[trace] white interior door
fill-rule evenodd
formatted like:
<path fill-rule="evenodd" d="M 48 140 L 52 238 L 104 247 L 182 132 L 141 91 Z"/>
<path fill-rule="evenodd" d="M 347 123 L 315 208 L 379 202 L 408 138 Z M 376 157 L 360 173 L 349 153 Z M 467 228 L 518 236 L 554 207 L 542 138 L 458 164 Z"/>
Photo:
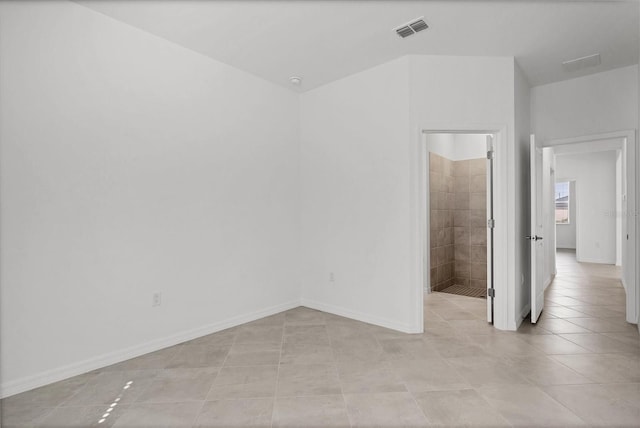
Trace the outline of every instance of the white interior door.
<path fill-rule="evenodd" d="M 543 156 L 542 149 L 536 146 L 535 137 L 532 133 L 530 144 L 530 191 L 531 199 L 530 216 L 531 220 L 530 225 L 530 234 L 526 238 L 531 242 L 531 322 L 536 323 L 541 313 L 544 303 L 544 249 L 542 233 L 543 229 L 543 212 L 542 190 L 543 182 L 542 178 L 543 168 Z"/>

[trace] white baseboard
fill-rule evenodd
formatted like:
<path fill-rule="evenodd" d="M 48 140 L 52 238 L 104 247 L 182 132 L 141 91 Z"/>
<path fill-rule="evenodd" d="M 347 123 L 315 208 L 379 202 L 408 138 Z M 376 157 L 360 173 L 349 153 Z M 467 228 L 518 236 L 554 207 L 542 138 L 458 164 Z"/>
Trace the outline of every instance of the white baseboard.
<path fill-rule="evenodd" d="M 405 333 L 411 334 L 420 333 L 411 329 L 411 326 L 375 316 L 368 314 L 364 314 L 359 312 L 325 303 L 302 298 L 301 305 L 309 308 L 318 310 L 340 316 L 387 328 Z"/>
<path fill-rule="evenodd" d="M 555 278 L 556 275 L 555 274 L 551 274 L 547 280 L 545 282 L 543 289 L 546 290 L 548 286 L 552 283 Z"/>
<path fill-rule="evenodd" d="M 524 320 L 527 315 L 531 310 L 531 308 L 530 304 L 527 304 L 521 311 L 519 315 L 519 319 L 517 321 L 516 330 L 518 329 Z"/>
<path fill-rule="evenodd" d="M 615 265 L 615 260 L 600 259 L 594 258 L 587 258 L 579 257 L 581 258 L 576 257 L 576 261 L 583 263 L 604 264 L 611 265 Z"/>
<path fill-rule="evenodd" d="M 75 376 L 117 363 L 210 334 L 301 306 L 300 299 L 250 313 L 230 318 L 226 320 L 182 332 L 163 338 L 154 340 L 138 345 L 98 356 L 54 369 L 45 371 L 29 376 L 0 384 L 0 397 L 3 398 Z"/>
<path fill-rule="evenodd" d="M 519 327 L 523 320 L 522 318 L 518 320 L 511 320 L 507 322 L 506 327 L 505 329 L 495 327 L 495 321 L 494 324 L 494 328 L 496 328 L 501 331 L 516 331 Z"/>

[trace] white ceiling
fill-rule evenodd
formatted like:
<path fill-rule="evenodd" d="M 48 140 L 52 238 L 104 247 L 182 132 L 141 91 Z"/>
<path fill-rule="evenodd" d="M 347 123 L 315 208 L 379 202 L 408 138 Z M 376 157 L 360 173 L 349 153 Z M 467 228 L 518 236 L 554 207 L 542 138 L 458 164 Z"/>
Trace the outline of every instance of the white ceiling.
<path fill-rule="evenodd" d="M 638 63 L 639 43 L 639 3 L 635 1 L 329 1 L 224 1 L 78 0 L 80 4 L 195 51 L 286 87 L 304 91 L 407 54 L 482 56 L 515 56 L 532 86 L 553 82 Z M 601 65 L 571 73 L 564 72 L 560 62 L 600 52 L 602 59 Z M 422 15 L 429 25 L 429 29 L 403 40 L 392 31 L 399 25 Z M 289 85 L 289 76 L 304 76 L 300 89 Z"/>

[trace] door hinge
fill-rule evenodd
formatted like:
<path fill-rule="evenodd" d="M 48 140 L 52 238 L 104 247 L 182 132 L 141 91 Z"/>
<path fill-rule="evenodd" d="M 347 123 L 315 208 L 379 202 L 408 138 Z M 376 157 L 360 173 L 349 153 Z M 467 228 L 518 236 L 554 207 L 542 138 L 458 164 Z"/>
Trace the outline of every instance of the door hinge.
<path fill-rule="evenodd" d="M 493 219 L 488 219 L 487 223 L 487 227 L 492 229 L 495 228 L 495 220 Z"/>
<path fill-rule="evenodd" d="M 494 156 L 494 153 L 491 149 L 491 151 L 487 151 L 487 159 L 492 160 Z"/>
<path fill-rule="evenodd" d="M 487 290 L 487 296 L 493 298 L 495 297 L 495 289 L 491 288 Z"/>

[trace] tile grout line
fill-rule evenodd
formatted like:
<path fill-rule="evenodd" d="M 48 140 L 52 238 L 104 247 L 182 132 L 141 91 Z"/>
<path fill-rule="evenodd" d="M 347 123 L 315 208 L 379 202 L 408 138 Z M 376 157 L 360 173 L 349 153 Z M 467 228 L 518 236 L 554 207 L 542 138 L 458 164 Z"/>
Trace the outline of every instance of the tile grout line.
<path fill-rule="evenodd" d="M 279 376 L 282 358 L 282 354 L 284 345 L 285 338 L 286 320 L 286 314 L 282 322 L 282 331 L 279 355 L 277 369 L 275 385 L 273 399 L 271 419 L 270 423 L 270 427 L 273 428 L 274 421 L 276 410 L 276 406 L 278 395 L 277 397 L 279 381 Z"/>
<path fill-rule="evenodd" d="M 202 414 L 202 412 L 207 401 L 207 398 L 214 386 L 215 382 L 219 375 L 221 370 L 225 367 L 225 364 L 233 347 L 235 344 L 237 336 L 237 331 L 234 336 L 228 351 L 222 363 L 217 372 L 209 389 L 204 397 L 204 399 L 194 419 L 192 426 L 194 426 Z M 235 326 L 231 328 L 236 328 Z"/>
<path fill-rule="evenodd" d="M 343 400 L 344 408 L 350 428 L 354 428 L 354 423 L 350 414 L 348 410 L 346 397 L 344 393 L 344 389 L 342 384 L 342 380 L 340 375 L 340 371 L 338 368 L 338 362 L 336 358 L 333 342 L 332 338 L 327 328 L 327 335 L 329 340 L 329 344 L 331 351 L 332 358 L 335 368 L 337 374 L 338 380 L 340 386 L 341 394 Z M 326 318 L 325 320 L 325 330 L 326 328 Z"/>
<path fill-rule="evenodd" d="M 542 393 L 548 397 L 554 402 L 561 406 L 562 408 L 566 409 L 569 413 L 573 415 L 585 424 L 585 426 L 589 426 L 589 424 L 581 417 L 572 410 L 566 406 L 561 402 L 557 400 L 549 394 L 541 387 L 537 387 Z"/>

